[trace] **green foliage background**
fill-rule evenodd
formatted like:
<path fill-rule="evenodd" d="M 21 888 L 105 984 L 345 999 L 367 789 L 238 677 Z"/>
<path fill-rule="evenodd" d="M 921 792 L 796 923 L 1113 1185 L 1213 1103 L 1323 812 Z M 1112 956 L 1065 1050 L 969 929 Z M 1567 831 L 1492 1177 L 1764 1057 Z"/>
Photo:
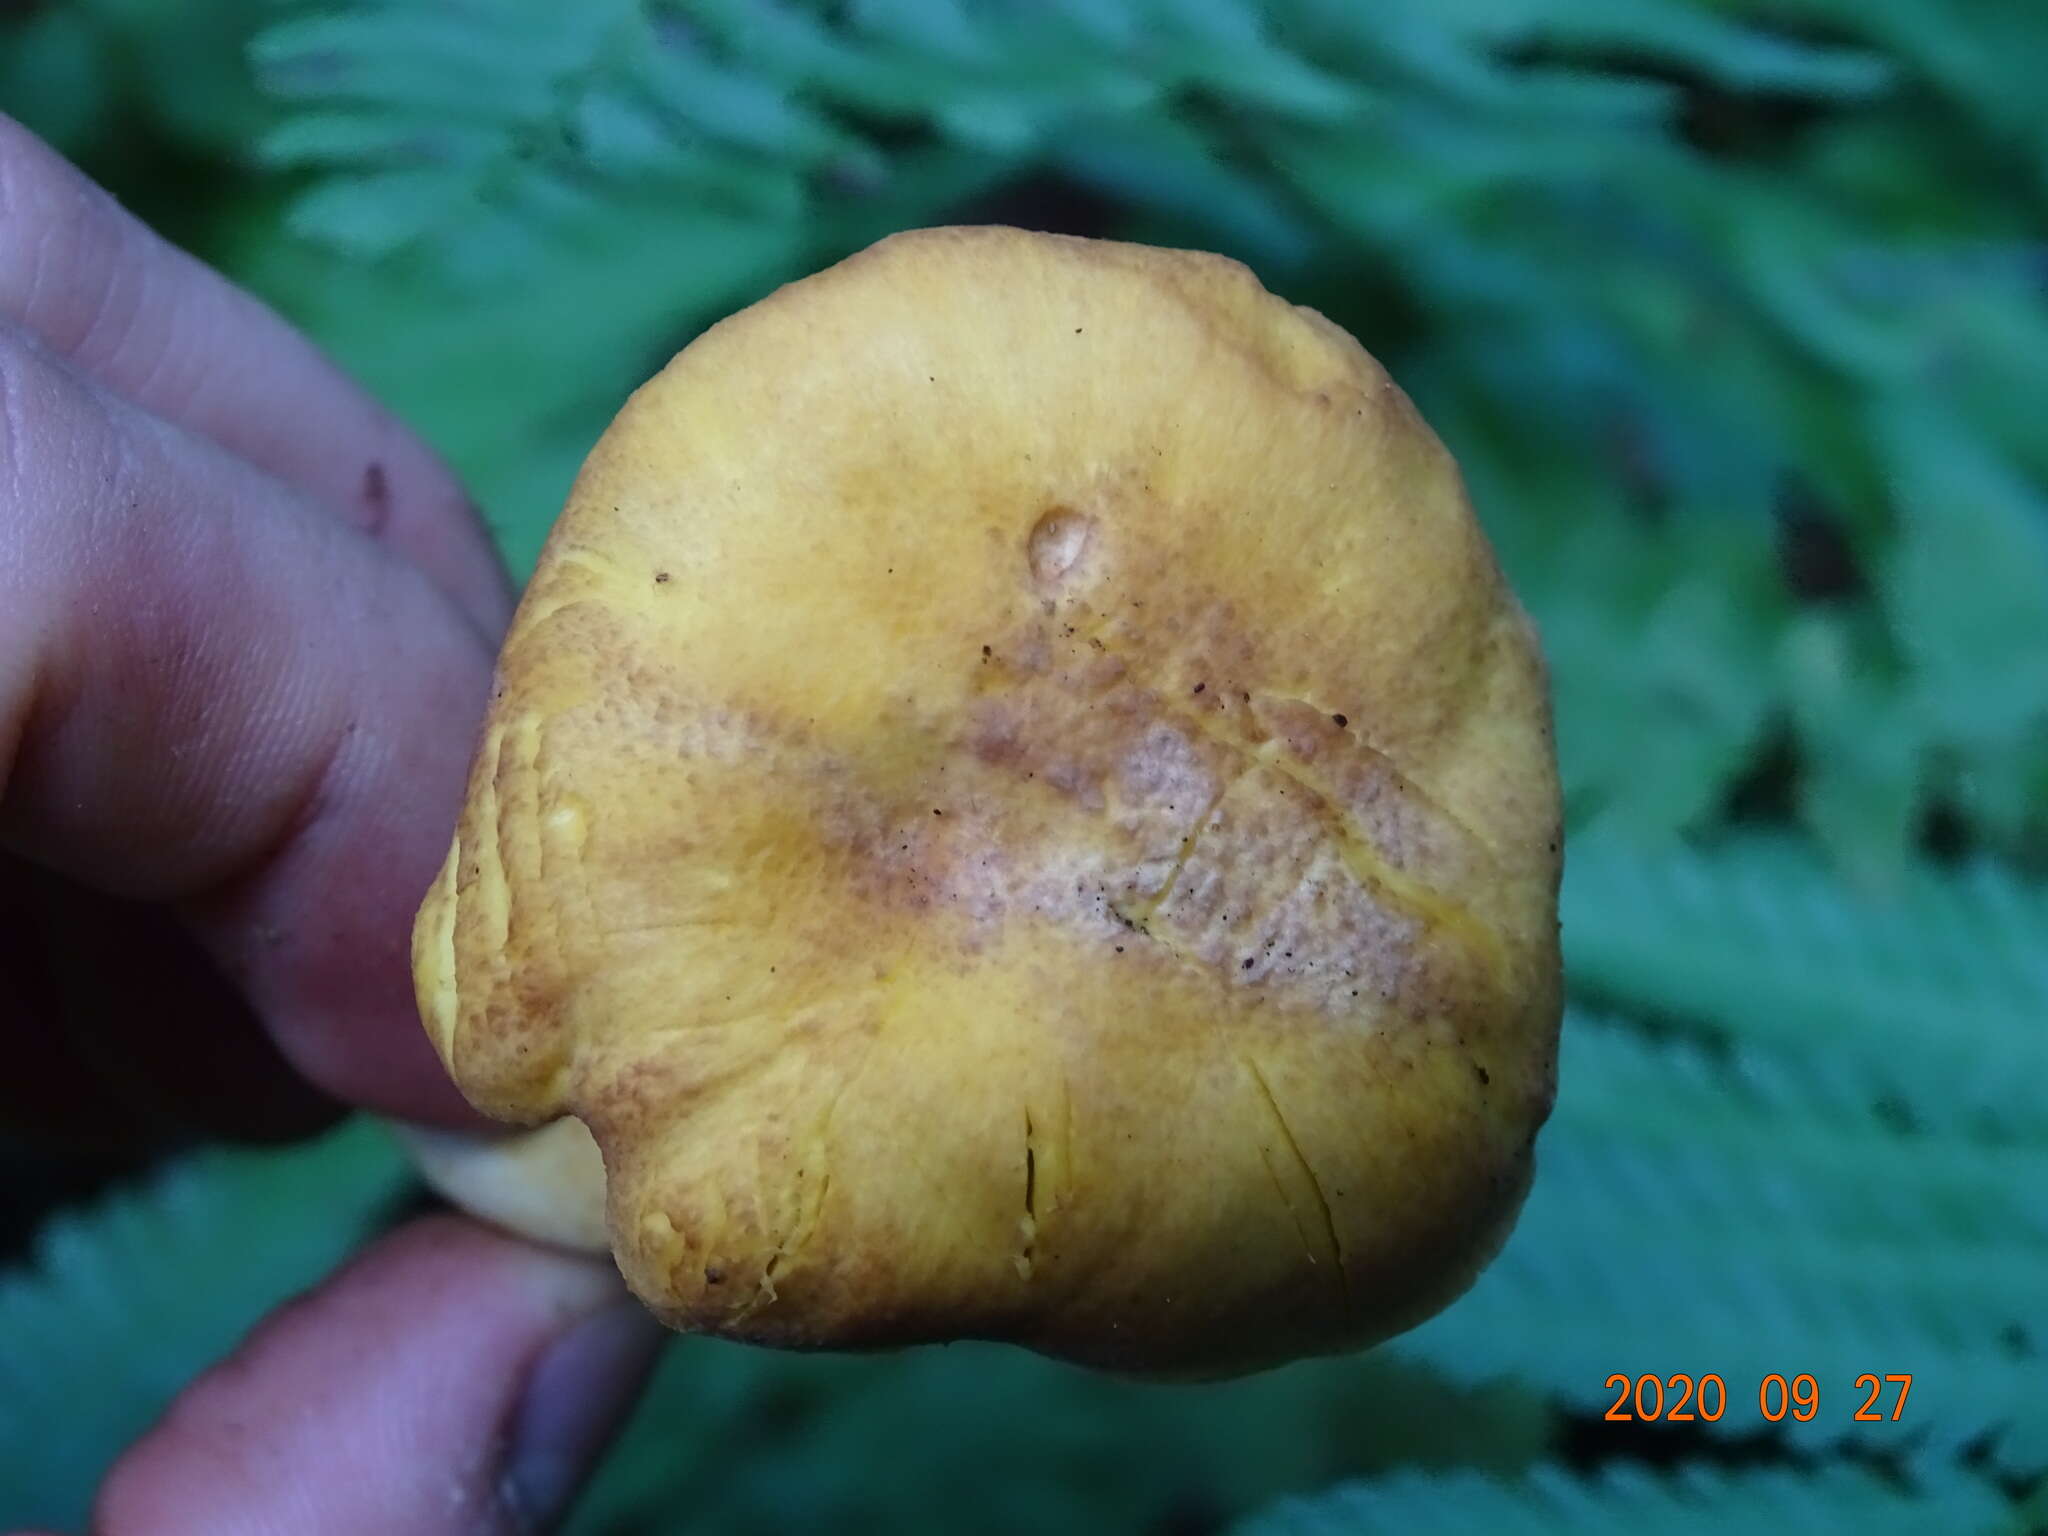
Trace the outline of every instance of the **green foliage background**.
<path fill-rule="evenodd" d="M 996 215 L 1229 252 L 1348 327 L 1388 364 L 1456 452 L 1554 667 L 1571 835 L 1564 916 L 1572 995 L 1559 1102 L 1526 1218 L 1500 1262 L 1446 1316 L 1380 1351 L 1213 1388 L 1135 1388 L 986 1347 L 834 1361 L 680 1343 L 573 1528 L 582 1532 L 877 1530 L 1249 1531 L 2048 1530 L 2048 430 L 2048 11 L 2012 0 L 587 0 L 71 1 L 0 20 L 0 98 L 170 233 L 271 298 L 442 446 L 477 489 L 516 567 L 529 562 L 581 456 L 627 391 L 708 321 L 896 227 Z M 200 1154 L 95 1207 L 59 1216 L 0 1287 L 0 1484 L 23 1519 L 77 1522 L 96 1467 L 263 1308 L 327 1268 L 405 1186 L 379 1134 L 358 1126 L 307 1150 Z M 1719 1425 L 1627 1432 L 1601 1422 L 1611 1372 L 1722 1373 L 1731 1403 Z M 1752 1395 L 1768 1371 L 1816 1375 L 1823 1409 L 1811 1424 L 1766 1425 Z M 1903 1422 L 1854 1423 L 1861 1372 L 1915 1374 Z M 27 1427 L 64 1423 L 66 1455 L 52 1456 Z"/>

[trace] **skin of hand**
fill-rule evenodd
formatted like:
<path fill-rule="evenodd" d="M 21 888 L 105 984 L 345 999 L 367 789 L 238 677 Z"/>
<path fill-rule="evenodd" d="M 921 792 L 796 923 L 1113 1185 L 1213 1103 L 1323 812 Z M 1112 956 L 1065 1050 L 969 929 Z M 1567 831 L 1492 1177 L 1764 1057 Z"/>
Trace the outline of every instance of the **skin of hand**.
<path fill-rule="evenodd" d="M 276 1135 L 317 1126 L 333 1100 L 427 1123 L 475 1127 L 417 1025 L 409 980 L 408 927 L 453 823 L 511 592 L 479 520 L 447 468 L 274 313 L 153 235 L 24 128 L 0 117 L 0 915 L 0 1037 L 16 1069 L 0 1077 L 0 1114 L 59 1128 L 104 1124 L 132 1109 L 107 1092 L 125 1062 L 218 1129 Z M 407 1224 L 259 1326 L 230 1358 L 197 1380 L 111 1470 L 98 1496 L 91 1530 L 111 1536 L 530 1531 L 550 1525 L 639 1390 L 661 1334 L 606 1266 L 512 1240 L 461 1218 L 432 1216 Z M 285 1092 L 280 1058 L 303 1083 Z"/>

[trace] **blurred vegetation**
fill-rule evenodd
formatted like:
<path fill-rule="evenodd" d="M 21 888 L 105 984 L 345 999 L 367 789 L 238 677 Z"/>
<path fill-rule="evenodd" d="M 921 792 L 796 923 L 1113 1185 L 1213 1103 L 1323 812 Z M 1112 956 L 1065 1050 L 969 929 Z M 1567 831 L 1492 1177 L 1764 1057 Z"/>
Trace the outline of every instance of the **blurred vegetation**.
<path fill-rule="evenodd" d="M 1572 996 L 1559 1104 L 1526 1218 L 1498 1265 L 1446 1316 L 1380 1351 L 1211 1388 L 1135 1388 L 980 1346 L 863 1360 L 803 1359 L 683 1342 L 578 1519 L 579 1532 L 848 1530 L 1368 1532 L 1798 1528 L 2005 1533 L 2048 1528 L 2048 703 L 2048 15 L 2012 0 L 593 0 L 318 3 L 56 0 L 0 18 L 0 98 L 163 229 L 270 297 L 441 445 L 475 486 L 517 567 L 529 563 L 583 453 L 625 394 L 706 322 L 896 227 L 989 218 L 1227 251 L 1352 330 L 1392 369 L 1450 444 L 1552 658 L 1571 831 L 1564 917 Z M 32 1257 L 0 1282 L 0 1484 L 42 1522 L 77 1520 L 94 1466 L 265 1305 L 315 1277 L 404 1187 L 389 1147 L 359 1127 L 297 1153 L 209 1153 L 46 1228 Z M 1723 1374 L 1726 1416 L 1685 1427 L 1605 1424 L 1610 1373 Z M 1767 1424 L 1754 1393 L 1768 1372 L 1818 1377 L 1816 1419 Z M 1903 1421 L 1855 1422 L 1860 1373 L 1913 1372 Z M 67 1424 L 66 1456 L 30 1452 L 21 1424 Z"/>

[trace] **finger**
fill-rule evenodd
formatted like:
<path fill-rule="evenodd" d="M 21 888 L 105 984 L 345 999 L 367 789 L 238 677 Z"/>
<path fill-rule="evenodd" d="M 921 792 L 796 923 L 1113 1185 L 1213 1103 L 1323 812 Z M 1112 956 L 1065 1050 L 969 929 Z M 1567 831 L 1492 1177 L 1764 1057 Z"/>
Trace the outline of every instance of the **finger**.
<path fill-rule="evenodd" d="M 418 563 L 493 640 L 510 615 L 510 587 L 481 521 L 451 472 L 423 442 L 352 383 L 303 336 L 260 302 L 154 234 L 21 125 L 0 114 L 0 317 L 12 319 L 105 386 L 285 480 Z"/>
<path fill-rule="evenodd" d="M 455 1217 L 418 1221 L 378 1245 L 314 1293 L 273 1315 L 226 1361 L 184 1392 L 161 1422 L 123 1456 L 101 1489 L 92 1529 L 99 1536 L 359 1536 L 487 1536 L 548 1529 L 638 1395 L 663 1333 L 605 1266 L 522 1244 Z"/>
<path fill-rule="evenodd" d="M 160 908 L 107 896 L 0 853 L 0 1037 L 12 1040 L 8 1071 L 0 1074 L 0 1125 L 62 1148 L 71 1157 L 136 1159 L 199 1133 L 267 1143 L 302 1139 L 334 1123 L 342 1108 L 291 1069 L 251 1008 L 189 934 Z"/>
<path fill-rule="evenodd" d="M 344 1099 L 410 1118 L 468 1121 L 415 1017 L 407 949 L 411 915 L 435 873 L 453 824 L 491 671 L 488 645 L 420 571 L 221 450 L 93 386 L 20 335 L 0 335 L 0 846 L 116 896 L 178 903 L 295 1065 L 318 1085 Z"/>

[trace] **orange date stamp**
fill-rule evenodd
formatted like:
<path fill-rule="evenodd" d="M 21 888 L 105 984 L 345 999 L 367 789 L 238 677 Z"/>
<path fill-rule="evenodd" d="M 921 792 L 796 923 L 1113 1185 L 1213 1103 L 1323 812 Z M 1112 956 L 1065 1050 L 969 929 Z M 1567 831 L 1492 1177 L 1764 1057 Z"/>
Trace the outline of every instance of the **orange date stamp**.
<path fill-rule="evenodd" d="M 1608 1422 L 1719 1422 L 1727 1412 L 1730 1396 L 1726 1379 L 1713 1372 L 1696 1377 L 1687 1373 L 1626 1375 L 1618 1372 L 1606 1378 L 1605 1388 L 1618 1394 L 1603 1416 Z M 1812 1422 L 1821 1412 L 1821 1387 L 1814 1375 L 1769 1373 L 1759 1380 L 1756 1399 L 1758 1412 L 1767 1422 Z M 1855 1377 L 1853 1420 L 1860 1422 L 1902 1421 L 1913 1378 L 1910 1373 L 1864 1373 Z"/>

